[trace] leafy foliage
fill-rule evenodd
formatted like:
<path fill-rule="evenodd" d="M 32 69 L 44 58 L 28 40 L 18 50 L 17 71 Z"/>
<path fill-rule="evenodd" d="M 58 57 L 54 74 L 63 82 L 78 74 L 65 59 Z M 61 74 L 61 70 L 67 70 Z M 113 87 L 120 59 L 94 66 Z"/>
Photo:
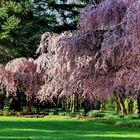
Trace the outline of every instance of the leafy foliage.
<path fill-rule="evenodd" d="M 121 91 L 125 90 L 127 95 L 131 95 L 135 96 L 137 91 L 139 91 L 139 52 L 139 34 L 138 30 L 140 18 L 137 16 L 139 12 L 138 10 L 140 5 L 139 1 L 135 1 L 131 2 L 126 0 L 116 1 L 106 0 L 97 5 L 93 4 L 95 3 L 89 5 L 82 11 L 81 15 L 80 24 L 79 22 L 80 28 L 79 33 L 74 34 L 69 37 L 66 32 L 60 35 L 61 36 L 51 34 L 50 36 L 46 35 L 46 39 L 43 35 L 43 41 L 40 47 L 40 50 L 43 50 L 43 54 L 40 58 L 46 54 L 46 65 L 48 60 L 50 64 L 45 67 L 52 71 L 47 75 L 53 75 L 45 87 L 49 88 L 49 93 L 42 92 L 47 95 L 55 93 L 60 93 L 60 97 L 65 95 L 67 96 L 71 93 L 82 93 L 82 97 L 86 97 L 90 100 L 94 100 L 94 98 L 104 98 L 110 96 L 114 90 Z M 132 17 L 136 19 L 132 23 Z M 50 40 L 51 44 L 48 44 Z M 47 91 L 48 90 L 44 88 Z"/>
<path fill-rule="evenodd" d="M 91 102 L 97 98 L 103 99 L 113 95 L 114 90 L 121 94 L 125 92 L 125 96 L 131 96 L 136 97 L 140 89 L 139 78 L 140 74 L 139 59 L 140 35 L 139 29 L 140 21 L 139 14 L 140 2 L 137 0 L 133 1 L 125 0 L 105 0 L 98 4 L 91 3 L 81 13 L 79 25 L 79 30 L 75 32 L 66 32 L 59 34 L 46 32 L 42 37 L 37 52 L 41 55 L 36 60 L 16 59 L 8 63 L 5 69 L 11 72 L 11 77 L 16 84 L 16 90 L 20 86 L 24 89 L 27 95 L 35 96 L 35 98 L 41 101 L 53 101 L 54 98 L 65 99 L 70 103 L 70 97 L 74 94 L 79 95 L 81 103 L 86 100 Z"/>
<path fill-rule="evenodd" d="M 76 1 L 59 1 L 55 0 L 55 1 L 50 0 L 45 1 L 43 0 L 39 1 L 35 0 L 36 1 L 28 0 L 5 0 L 7 1 L 1 0 L 0 3 L 0 45 L 1 51 L 0 58 L 0 63 L 5 63 L 14 58 L 21 57 L 35 57 L 34 54 L 36 49 L 36 45 L 39 43 L 39 39 L 42 33 L 48 31 L 61 32 L 67 30 L 72 30 L 76 29 L 77 21 L 79 17 L 79 13 L 81 8 L 88 2 L 90 2 L 88 0 Z"/>
<path fill-rule="evenodd" d="M 21 56 L 23 49 L 23 47 L 20 42 L 23 37 L 22 35 L 21 37 L 21 30 L 23 33 L 23 26 L 25 26 L 27 21 L 26 19 L 29 17 L 29 13 L 31 10 L 32 5 L 30 1 L 28 0 L 16 2 L 16 1 L 9 0 L 7 1 L 2 1 L 0 5 L 0 45 L 2 49 L 1 54 L 1 58 L 2 58 L 0 62 L 3 63 L 4 63 L 8 60 L 12 59 L 16 57 Z M 24 46 L 28 47 L 22 39 L 22 44 L 23 42 Z M 26 34 L 27 36 L 27 33 Z M 5 51 L 6 50 L 8 51 Z"/>

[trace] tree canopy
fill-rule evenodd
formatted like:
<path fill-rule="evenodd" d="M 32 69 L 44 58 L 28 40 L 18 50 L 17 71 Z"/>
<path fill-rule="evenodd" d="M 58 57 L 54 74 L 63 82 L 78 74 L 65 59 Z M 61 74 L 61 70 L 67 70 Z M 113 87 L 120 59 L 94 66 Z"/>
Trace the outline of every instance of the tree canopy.
<path fill-rule="evenodd" d="M 125 95 L 126 96 L 135 97 L 139 96 L 140 63 L 139 59 L 140 49 L 140 33 L 139 29 L 140 21 L 140 4 L 139 0 L 129 1 L 131 0 L 105 0 L 98 4 L 92 2 L 84 8 L 80 15 L 79 28 L 77 31 L 73 32 L 68 31 L 60 34 L 47 32 L 43 34 L 37 51 L 40 55 L 37 59 L 33 60 L 33 59 L 20 58 L 10 61 L 5 68 L 1 65 L 0 72 L 7 76 L 1 75 L 1 89 L 6 89 L 9 95 L 16 94 L 17 89 L 19 88 L 24 91 L 30 100 L 33 96 L 36 100 L 45 101 L 53 101 L 54 98 L 65 98 L 69 101 L 71 95 L 76 94 L 80 95 L 81 101 L 88 100 L 89 102 L 95 100 L 96 98 L 103 99 L 113 95 L 115 90 L 119 96 Z"/>
<path fill-rule="evenodd" d="M 45 0 L 40 1 L 34 0 L 36 1 L 28 0 L 10 0 L 2 1 L 4 0 L 0 1 L 0 63 L 5 63 L 14 58 L 21 57 L 34 57 L 36 47 L 39 42 L 41 35 L 42 34 L 47 31 L 61 32 L 67 30 L 72 30 L 76 29 L 76 26 L 80 9 L 86 4 L 84 1 L 83 5 L 80 0 L 76 5 L 74 1 L 68 2 L 68 0 L 62 2 L 61 0 L 60 2 L 49 0 L 51 1 L 43 1 Z"/>

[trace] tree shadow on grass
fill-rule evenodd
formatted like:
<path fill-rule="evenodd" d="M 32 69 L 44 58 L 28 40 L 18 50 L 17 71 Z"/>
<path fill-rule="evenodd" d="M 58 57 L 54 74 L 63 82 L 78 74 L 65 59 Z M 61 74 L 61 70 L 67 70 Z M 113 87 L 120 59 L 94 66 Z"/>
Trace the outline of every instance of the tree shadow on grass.
<path fill-rule="evenodd" d="M 85 121 L 60 121 L 55 120 L 53 121 L 43 120 L 43 121 L 39 119 L 40 120 L 34 120 L 30 121 L 30 120 L 19 121 L 19 120 L 10 121 L 4 120 L 6 121 L 0 121 L 0 140 L 139 140 L 140 138 L 140 129 L 138 128 L 134 128 L 124 127 L 114 126 L 98 123 L 91 122 Z"/>

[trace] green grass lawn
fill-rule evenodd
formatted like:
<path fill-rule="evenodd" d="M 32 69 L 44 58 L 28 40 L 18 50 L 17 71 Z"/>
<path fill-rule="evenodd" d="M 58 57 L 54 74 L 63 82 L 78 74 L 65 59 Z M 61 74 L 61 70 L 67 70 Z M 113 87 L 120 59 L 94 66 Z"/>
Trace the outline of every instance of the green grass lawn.
<path fill-rule="evenodd" d="M 123 127 L 119 126 L 115 126 L 106 124 L 104 124 L 95 120 L 85 120 L 71 119 L 67 117 L 49 117 L 37 119 L 27 118 L 6 117 L 0 117 L 0 140 L 140 140 L 140 128 L 135 128 L 123 126 Z"/>

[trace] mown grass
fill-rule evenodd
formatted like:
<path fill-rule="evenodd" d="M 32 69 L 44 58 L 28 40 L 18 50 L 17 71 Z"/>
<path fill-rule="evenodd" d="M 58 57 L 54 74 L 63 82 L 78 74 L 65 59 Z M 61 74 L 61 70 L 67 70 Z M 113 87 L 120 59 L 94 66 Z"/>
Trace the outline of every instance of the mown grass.
<path fill-rule="evenodd" d="M 86 119 L 80 120 L 76 118 L 63 117 L 57 116 L 52 116 L 50 117 L 36 119 L 30 118 L 4 117 L 0 117 L 0 140 L 139 140 L 140 138 L 140 128 L 133 128 L 125 126 L 118 126 L 106 124 L 104 124 L 102 119 L 100 119 L 100 121 L 96 119 Z"/>

